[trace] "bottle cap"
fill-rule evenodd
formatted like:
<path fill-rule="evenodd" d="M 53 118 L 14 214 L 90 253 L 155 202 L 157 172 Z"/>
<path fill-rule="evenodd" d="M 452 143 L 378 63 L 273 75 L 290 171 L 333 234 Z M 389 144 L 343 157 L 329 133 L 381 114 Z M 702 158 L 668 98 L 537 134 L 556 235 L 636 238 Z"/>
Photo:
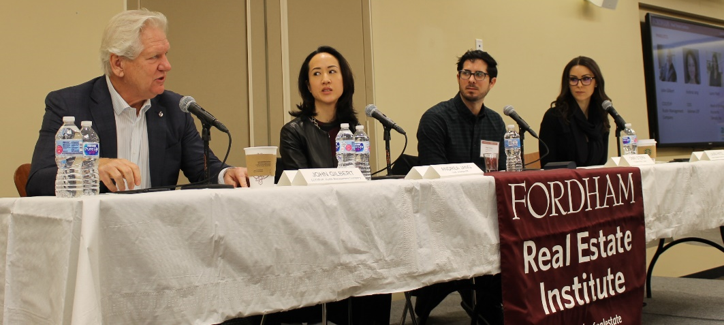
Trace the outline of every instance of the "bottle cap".
<path fill-rule="evenodd" d="M 340 127 L 343 129 L 349 129 L 349 123 L 342 123 L 341 122 Z"/>
<path fill-rule="evenodd" d="M 91 127 L 92 125 L 92 121 L 82 121 L 81 124 L 81 126 L 86 126 Z"/>
<path fill-rule="evenodd" d="M 364 130 L 364 125 L 358 124 L 360 125 L 356 125 L 356 130 Z"/>
<path fill-rule="evenodd" d="M 631 123 L 626 123 L 625 126 L 625 128 L 630 128 L 631 127 Z"/>
<path fill-rule="evenodd" d="M 516 127 L 512 124 L 510 124 L 507 126 L 508 130 L 514 130 L 515 128 Z"/>
<path fill-rule="evenodd" d="M 73 116 L 64 116 L 63 118 L 63 122 L 73 122 L 75 121 L 75 117 Z"/>

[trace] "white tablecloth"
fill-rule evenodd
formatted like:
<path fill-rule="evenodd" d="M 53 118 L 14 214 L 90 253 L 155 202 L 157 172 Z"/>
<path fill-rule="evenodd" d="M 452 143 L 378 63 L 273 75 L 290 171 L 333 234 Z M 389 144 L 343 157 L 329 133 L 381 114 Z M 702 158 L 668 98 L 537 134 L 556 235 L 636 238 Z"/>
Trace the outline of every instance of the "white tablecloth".
<path fill-rule="evenodd" d="M 266 313 L 359 295 L 405 291 L 438 282 L 499 272 L 497 217 L 494 180 L 486 175 L 451 179 L 413 181 L 391 180 L 329 186 L 223 190 L 192 190 L 130 195 L 110 194 L 81 199 L 33 198 L 0 199 L 0 258 L 5 266 L 0 273 L 4 281 L 2 317 L 5 324 L 212 324 L 234 316 Z M 671 236 L 683 236 L 724 225 L 723 205 L 724 161 L 657 165 L 641 168 L 648 241 Z"/>

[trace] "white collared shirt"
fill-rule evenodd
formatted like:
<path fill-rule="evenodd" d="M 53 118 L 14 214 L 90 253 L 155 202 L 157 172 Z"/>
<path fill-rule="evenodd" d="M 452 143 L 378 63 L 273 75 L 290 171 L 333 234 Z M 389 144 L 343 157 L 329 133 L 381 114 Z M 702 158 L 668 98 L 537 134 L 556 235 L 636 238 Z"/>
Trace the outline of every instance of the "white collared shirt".
<path fill-rule="evenodd" d="M 138 115 L 136 109 L 130 106 L 120 95 L 113 86 L 108 76 L 106 76 L 106 80 L 111 97 L 116 125 L 117 141 L 117 157 L 129 160 L 139 167 L 141 175 L 141 184 L 135 189 L 143 189 L 151 187 L 150 173 L 149 152 L 147 124 L 145 113 L 151 108 L 151 100 L 147 99 L 144 103 Z"/>

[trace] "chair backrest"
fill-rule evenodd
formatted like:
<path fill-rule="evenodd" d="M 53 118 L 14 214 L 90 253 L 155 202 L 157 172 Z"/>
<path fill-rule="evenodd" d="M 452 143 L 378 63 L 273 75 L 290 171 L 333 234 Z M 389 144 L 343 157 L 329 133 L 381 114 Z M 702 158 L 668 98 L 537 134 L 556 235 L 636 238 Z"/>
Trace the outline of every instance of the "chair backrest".
<path fill-rule="evenodd" d="M 539 152 L 531 152 L 533 153 L 528 153 L 524 154 L 524 161 L 527 166 L 524 166 L 524 168 L 529 169 L 541 169 L 541 166 L 540 161 L 536 161 L 536 162 L 529 165 L 528 166 L 529 163 L 539 159 L 540 157 Z"/>
<path fill-rule="evenodd" d="M 392 175 L 405 175 L 415 166 L 419 166 L 419 159 L 417 156 L 413 156 L 404 154 L 398 158 L 392 166 L 390 172 L 387 174 Z"/>
<path fill-rule="evenodd" d="M 14 175 L 14 179 L 15 185 L 20 197 L 27 197 L 26 189 L 26 185 L 29 175 L 31 165 L 30 163 L 26 163 L 19 166 L 15 171 Z"/>
<path fill-rule="evenodd" d="M 276 169 L 275 173 L 274 184 L 277 184 L 281 177 L 283 173 L 284 169 L 284 165 L 282 159 L 279 157 L 277 157 L 276 160 Z"/>

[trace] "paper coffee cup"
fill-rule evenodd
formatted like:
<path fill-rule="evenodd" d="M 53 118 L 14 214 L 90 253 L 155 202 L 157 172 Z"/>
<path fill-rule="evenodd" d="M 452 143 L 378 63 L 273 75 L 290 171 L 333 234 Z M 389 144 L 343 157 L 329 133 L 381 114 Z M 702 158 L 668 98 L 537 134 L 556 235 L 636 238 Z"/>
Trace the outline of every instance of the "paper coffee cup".
<path fill-rule="evenodd" d="M 652 139 L 639 139 L 638 141 L 637 152 L 639 154 L 646 154 L 650 156 L 651 158 L 655 160 L 656 156 L 656 140 Z"/>
<path fill-rule="evenodd" d="M 244 148 L 246 156 L 247 169 L 250 185 L 251 188 L 260 187 L 265 187 L 274 186 L 274 178 L 276 170 L 276 162 L 277 146 L 261 146 L 259 147 L 252 147 Z"/>

